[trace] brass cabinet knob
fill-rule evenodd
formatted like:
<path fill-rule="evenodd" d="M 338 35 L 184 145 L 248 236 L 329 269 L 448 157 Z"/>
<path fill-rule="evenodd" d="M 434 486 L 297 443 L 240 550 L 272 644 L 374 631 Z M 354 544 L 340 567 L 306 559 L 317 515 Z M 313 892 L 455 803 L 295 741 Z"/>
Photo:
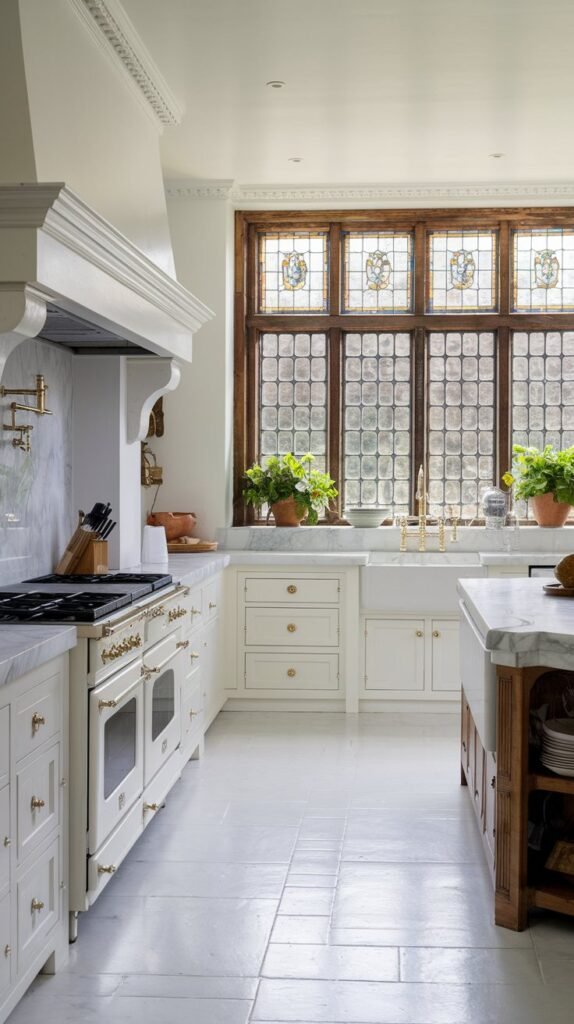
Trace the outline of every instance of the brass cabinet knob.
<path fill-rule="evenodd" d="M 288 677 L 292 678 L 296 676 L 296 670 L 293 668 L 289 668 L 287 671 L 287 673 Z"/>
<path fill-rule="evenodd" d="M 215 609 L 217 606 L 218 605 L 214 602 L 209 602 L 209 609 Z"/>
<path fill-rule="evenodd" d="M 192 718 L 198 714 L 198 712 L 191 710 L 189 712 L 189 717 Z"/>
<path fill-rule="evenodd" d="M 194 607 L 192 607 L 191 610 L 191 614 L 194 615 L 200 615 L 202 614 L 201 610 L 197 609 Z"/>
<path fill-rule="evenodd" d="M 193 651 L 190 654 L 191 661 L 199 658 L 200 656 L 201 655 L 197 652 Z"/>
<path fill-rule="evenodd" d="M 160 809 L 160 804 L 155 802 L 149 803 L 144 802 L 143 807 L 144 812 L 148 811 L 152 811 L 154 812 Z"/>
<path fill-rule="evenodd" d="M 40 809 L 45 806 L 45 802 L 43 799 L 33 796 L 32 795 L 31 802 L 31 809 Z"/>
<path fill-rule="evenodd" d="M 157 667 L 149 667 L 142 663 L 141 671 L 141 675 L 148 679 L 154 674 L 158 674 L 161 670 L 161 669 Z"/>
<path fill-rule="evenodd" d="M 43 901 L 34 898 L 31 902 L 31 912 L 39 911 L 43 910 L 45 905 Z"/>
<path fill-rule="evenodd" d="M 9 836 L 5 836 L 3 842 L 4 847 L 8 848 L 11 844 L 11 839 Z"/>
<path fill-rule="evenodd" d="M 295 594 L 297 591 L 297 586 L 293 584 L 291 584 L 287 586 L 287 592 L 291 594 Z"/>
<path fill-rule="evenodd" d="M 107 708 L 114 708 L 118 706 L 118 701 L 114 699 L 108 700 L 99 700 L 98 705 L 99 711 Z"/>
<path fill-rule="evenodd" d="M 11 955 L 12 949 L 10 945 L 6 944 L 4 948 L 4 956 L 7 958 Z"/>
<path fill-rule="evenodd" d="M 46 721 L 44 716 L 38 713 L 34 713 L 32 717 L 32 732 L 35 734 L 39 729 Z"/>
<path fill-rule="evenodd" d="M 433 632 L 432 634 L 434 638 L 439 638 L 440 636 L 440 632 L 437 630 L 433 630 Z"/>
<path fill-rule="evenodd" d="M 190 640 L 186 640 L 184 641 L 180 641 L 176 643 L 176 648 L 179 649 L 187 649 L 187 648 L 190 644 Z"/>
<path fill-rule="evenodd" d="M 416 630 L 416 636 L 419 638 L 423 637 L 424 634 L 422 630 Z"/>
<path fill-rule="evenodd" d="M 297 628 L 296 624 L 292 623 L 287 624 L 287 630 L 291 633 L 295 632 Z"/>
<path fill-rule="evenodd" d="M 97 872 L 98 870 L 98 874 L 111 874 L 115 873 L 117 869 L 115 865 L 111 864 L 112 865 L 98 865 Z"/>

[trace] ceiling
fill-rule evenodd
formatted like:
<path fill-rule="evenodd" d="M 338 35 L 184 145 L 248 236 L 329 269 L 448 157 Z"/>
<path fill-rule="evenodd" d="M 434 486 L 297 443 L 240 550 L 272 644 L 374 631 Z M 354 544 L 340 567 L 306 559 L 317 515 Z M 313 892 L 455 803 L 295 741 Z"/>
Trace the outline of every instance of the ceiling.
<path fill-rule="evenodd" d="M 165 129 L 160 145 L 166 178 L 232 179 L 239 184 L 310 184 L 476 182 L 570 182 L 574 176 L 573 75 L 574 2 L 564 0 L 402 0 L 161 0 L 123 0 L 124 7 L 186 113 L 180 126 Z M 264 83 L 279 79 L 286 83 L 283 89 L 272 89 Z"/>

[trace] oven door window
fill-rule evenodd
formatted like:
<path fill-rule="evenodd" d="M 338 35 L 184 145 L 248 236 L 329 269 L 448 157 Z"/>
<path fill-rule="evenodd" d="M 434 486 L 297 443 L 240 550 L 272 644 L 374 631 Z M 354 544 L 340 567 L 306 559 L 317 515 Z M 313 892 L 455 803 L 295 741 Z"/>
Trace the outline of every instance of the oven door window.
<path fill-rule="evenodd" d="M 123 783 L 135 767 L 137 755 L 137 699 L 133 697 L 106 721 L 104 729 L 104 765 L 103 794 L 105 800 Z"/>
<path fill-rule="evenodd" d="M 176 709 L 175 692 L 175 675 L 173 669 L 166 670 L 154 681 L 152 695 L 152 710 L 151 737 L 153 742 L 162 733 L 174 718 Z"/>

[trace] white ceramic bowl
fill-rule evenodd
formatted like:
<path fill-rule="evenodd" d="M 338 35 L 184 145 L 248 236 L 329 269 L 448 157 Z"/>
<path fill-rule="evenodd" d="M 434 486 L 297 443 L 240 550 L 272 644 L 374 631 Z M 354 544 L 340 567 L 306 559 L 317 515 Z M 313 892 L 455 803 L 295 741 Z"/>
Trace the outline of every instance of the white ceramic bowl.
<path fill-rule="evenodd" d="M 378 507 L 380 508 L 345 508 L 343 511 L 344 518 L 353 526 L 359 528 L 375 528 L 379 526 L 384 518 L 388 516 L 389 512 L 388 508 Z"/>

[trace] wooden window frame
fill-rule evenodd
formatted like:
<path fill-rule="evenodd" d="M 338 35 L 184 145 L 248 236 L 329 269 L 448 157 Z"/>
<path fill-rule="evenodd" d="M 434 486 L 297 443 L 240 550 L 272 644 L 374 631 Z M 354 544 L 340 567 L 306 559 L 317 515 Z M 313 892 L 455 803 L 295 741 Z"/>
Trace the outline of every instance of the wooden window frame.
<path fill-rule="evenodd" d="M 512 231 L 537 227 L 574 228 L 574 208 L 492 208 L 326 211 L 236 211 L 235 219 L 234 367 L 234 526 L 252 525 L 256 522 L 254 510 L 243 505 L 242 482 L 245 470 L 258 458 L 259 335 L 263 333 L 313 332 L 326 334 L 328 367 L 328 415 L 327 470 L 339 485 L 342 480 L 342 337 L 344 333 L 401 331 L 413 334 L 411 431 L 411 502 L 413 511 L 417 468 L 426 458 L 426 334 L 430 331 L 493 331 L 497 338 L 496 381 L 495 480 L 499 480 L 511 462 L 511 336 L 513 330 L 574 330 L 574 313 L 515 313 L 511 312 L 512 264 Z M 427 233 L 433 230 L 491 228 L 498 230 L 498 277 L 499 309 L 494 313 L 426 313 Z M 263 231 L 325 230 L 329 232 L 329 265 L 328 310 L 326 314 L 257 313 L 257 234 Z M 341 313 L 342 233 L 348 230 L 371 231 L 410 231 L 414 232 L 413 313 Z"/>

